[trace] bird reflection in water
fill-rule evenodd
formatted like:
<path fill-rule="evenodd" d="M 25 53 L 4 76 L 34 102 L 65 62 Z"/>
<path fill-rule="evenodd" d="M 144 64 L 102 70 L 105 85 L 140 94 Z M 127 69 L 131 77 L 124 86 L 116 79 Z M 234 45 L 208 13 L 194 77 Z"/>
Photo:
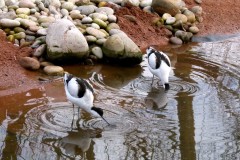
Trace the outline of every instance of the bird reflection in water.
<path fill-rule="evenodd" d="M 62 150 L 64 155 L 67 155 L 76 158 L 78 157 L 82 159 L 87 159 L 87 153 L 86 153 L 89 149 L 91 145 L 92 141 L 92 139 L 96 138 L 100 138 L 102 136 L 101 134 L 101 130 L 99 129 L 84 129 L 80 128 L 79 130 L 75 131 L 69 131 L 67 136 L 64 137 L 60 139 L 58 144 L 61 149 Z"/>
<path fill-rule="evenodd" d="M 160 113 L 163 109 L 164 110 L 167 105 L 168 101 L 167 94 L 164 88 L 154 88 L 152 87 L 145 100 L 145 103 L 147 107 L 147 112 L 151 113 L 156 114 L 160 111 Z"/>

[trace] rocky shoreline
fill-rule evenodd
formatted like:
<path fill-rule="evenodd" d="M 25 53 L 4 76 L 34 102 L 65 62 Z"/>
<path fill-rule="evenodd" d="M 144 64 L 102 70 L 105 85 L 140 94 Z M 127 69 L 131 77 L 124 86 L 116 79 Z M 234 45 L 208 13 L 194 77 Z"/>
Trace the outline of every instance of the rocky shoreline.
<path fill-rule="evenodd" d="M 119 27 L 117 17 L 115 13 L 123 7 L 127 7 L 131 9 L 138 8 L 150 14 L 154 13 L 158 15 L 151 20 L 152 25 L 156 28 L 160 28 L 166 32 L 165 38 L 169 39 L 171 43 L 179 45 L 189 42 L 194 34 L 200 32 L 196 25 L 201 20 L 202 8 L 199 6 L 195 6 L 190 9 L 186 8 L 184 1 L 180 0 L 176 1 L 170 0 L 138 0 L 132 1 L 128 0 L 110 1 L 108 3 L 103 1 L 89 1 L 71 0 L 67 1 L 53 0 L 44 1 L 38 0 L 21 0 L 19 1 L 9 0 L 0 5 L 1 10 L 0 25 L 1 29 L 7 34 L 7 39 L 11 42 L 20 47 L 29 46 L 34 50 L 30 56 L 20 58 L 19 62 L 22 67 L 32 70 L 37 70 L 42 66 L 44 72 L 49 75 L 60 75 L 64 72 L 62 67 L 53 65 L 54 62 L 68 63 L 74 61 L 83 61 L 88 64 L 92 64 L 96 61 L 102 60 L 114 63 L 118 62 L 123 65 L 134 65 L 139 64 L 142 60 L 142 52 L 135 42 L 123 31 Z M 125 17 L 133 23 L 137 23 L 135 16 L 126 14 Z"/>

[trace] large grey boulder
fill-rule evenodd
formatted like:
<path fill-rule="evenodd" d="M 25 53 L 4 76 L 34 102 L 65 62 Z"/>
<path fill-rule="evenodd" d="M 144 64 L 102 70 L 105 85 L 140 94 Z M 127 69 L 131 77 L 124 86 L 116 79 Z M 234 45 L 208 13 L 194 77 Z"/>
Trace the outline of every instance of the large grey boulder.
<path fill-rule="evenodd" d="M 142 53 L 138 46 L 123 32 L 120 32 L 109 37 L 105 42 L 102 47 L 105 58 L 106 60 L 107 58 L 110 62 L 117 63 L 118 63 L 122 65 L 135 65 L 141 63 L 142 59 Z"/>
<path fill-rule="evenodd" d="M 88 55 L 89 49 L 88 43 L 83 35 L 76 27 L 72 22 L 66 19 L 58 19 L 50 25 L 48 29 L 46 38 L 47 50 L 47 58 L 50 60 L 54 60 L 61 61 L 65 59 L 69 59 L 74 58 L 80 59 Z"/>
<path fill-rule="evenodd" d="M 165 13 L 168 13 L 172 15 L 173 16 L 174 16 L 178 13 L 180 13 L 180 9 L 184 4 L 185 3 L 181 1 L 183 0 L 152 0 L 152 4 L 151 6 L 155 12 L 156 12 L 161 15 Z"/>

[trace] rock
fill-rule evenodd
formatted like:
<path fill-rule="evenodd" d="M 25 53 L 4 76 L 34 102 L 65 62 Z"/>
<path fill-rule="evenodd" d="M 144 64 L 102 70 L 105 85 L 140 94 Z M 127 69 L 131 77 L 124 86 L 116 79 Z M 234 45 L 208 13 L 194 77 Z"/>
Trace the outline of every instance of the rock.
<path fill-rule="evenodd" d="M 38 23 L 50 23 L 55 21 L 55 18 L 50 16 L 40 16 L 38 19 Z"/>
<path fill-rule="evenodd" d="M 125 33 L 119 29 L 111 29 L 109 32 L 110 35 L 118 34 L 119 33 Z"/>
<path fill-rule="evenodd" d="M 47 58 L 50 60 L 57 60 L 61 61 L 65 59 L 75 58 L 79 59 L 84 57 L 88 55 L 89 47 L 87 42 L 84 36 L 83 35 L 70 20 L 64 19 L 59 19 L 52 23 L 49 27 L 47 33 L 46 39 L 47 47 Z"/>
<path fill-rule="evenodd" d="M 169 41 L 170 41 L 170 43 L 178 45 L 181 45 L 183 42 L 180 38 L 176 37 L 171 37 Z"/>
<path fill-rule="evenodd" d="M 43 55 L 43 54 L 46 50 L 46 44 L 43 44 L 41 45 L 34 51 L 32 55 L 35 57 L 39 57 Z"/>
<path fill-rule="evenodd" d="M 94 12 L 97 7 L 93 5 L 83 5 L 85 6 L 80 6 L 75 9 L 79 10 L 81 14 L 86 15 L 88 16 L 89 14 L 94 13 Z"/>
<path fill-rule="evenodd" d="M 179 6 L 181 2 L 182 4 L 181 0 L 152 0 L 152 5 L 151 5 L 154 11 L 161 15 L 165 13 L 168 13 L 172 15 L 173 16 L 174 16 L 178 13 L 180 13 Z"/>
<path fill-rule="evenodd" d="M 196 3 L 201 4 L 202 2 L 202 0 L 195 0 Z"/>
<path fill-rule="evenodd" d="M 179 30 L 175 32 L 175 36 L 179 38 L 184 42 L 188 42 L 192 40 L 191 39 L 193 35 L 191 32 L 187 32 Z"/>
<path fill-rule="evenodd" d="M 112 8 L 108 7 L 98 7 L 100 8 L 96 8 L 95 11 L 95 12 L 100 13 L 106 13 L 106 15 L 113 15 L 114 14 L 114 10 Z"/>
<path fill-rule="evenodd" d="M 164 20 L 166 20 L 171 17 L 173 17 L 168 13 L 164 13 L 162 16 L 163 21 Z"/>
<path fill-rule="evenodd" d="M 25 32 L 25 29 L 24 29 L 20 27 L 16 27 L 13 29 L 15 33 L 24 32 Z"/>
<path fill-rule="evenodd" d="M 171 17 L 167 18 L 165 23 L 169 25 L 174 24 L 176 20 L 176 18 L 174 17 Z"/>
<path fill-rule="evenodd" d="M 63 68 L 59 66 L 54 66 L 50 65 L 45 67 L 44 67 L 43 71 L 44 69 L 44 71 L 47 75 L 56 76 L 62 76 L 64 73 L 64 69 Z"/>
<path fill-rule="evenodd" d="M 108 15 L 108 20 L 111 24 L 111 22 L 116 23 L 117 21 L 117 17 L 114 15 Z"/>
<path fill-rule="evenodd" d="M 140 7 L 145 8 L 143 7 L 151 6 L 152 2 L 152 0 L 142 0 L 141 2 L 140 0 L 140 5 L 139 3 Z"/>
<path fill-rule="evenodd" d="M 116 23 L 110 23 L 107 27 L 106 29 L 108 32 L 112 29 L 119 29 L 120 31 L 120 28 L 118 24 Z"/>
<path fill-rule="evenodd" d="M 38 60 L 35 59 L 30 57 L 21 57 L 19 60 L 19 64 L 24 68 L 31 70 L 38 70 L 40 68 L 40 64 Z"/>
<path fill-rule="evenodd" d="M 72 10 L 70 13 L 70 17 L 73 19 L 83 19 L 84 17 L 80 12 L 79 10 Z"/>
<path fill-rule="evenodd" d="M 0 0 L 0 9 L 4 8 L 5 6 L 5 0 Z"/>
<path fill-rule="evenodd" d="M 202 15 L 202 7 L 198 6 L 195 6 L 191 8 L 190 11 L 192 11 L 194 14 L 199 16 Z"/>
<path fill-rule="evenodd" d="M 98 59 L 102 59 L 103 57 L 102 49 L 100 47 L 96 46 L 97 47 L 93 47 L 91 51 L 92 51 L 92 52 Z"/>
<path fill-rule="evenodd" d="M 97 24 L 102 28 L 106 28 L 107 26 L 107 22 L 106 24 L 103 20 L 96 18 L 92 20 L 94 21 L 93 22 Z"/>
<path fill-rule="evenodd" d="M 122 0 L 122 1 L 121 5 L 124 6 L 127 4 L 132 4 L 133 6 L 137 6 L 138 7 L 140 3 L 140 1 L 138 0 Z"/>
<path fill-rule="evenodd" d="M 20 22 L 23 27 L 28 28 L 32 27 L 33 26 L 37 26 L 37 23 L 33 21 L 26 19 L 20 19 Z"/>
<path fill-rule="evenodd" d="M 191 23 L 195 22 L 196 21 L 195 14 L 189 10 L 186 10 L 182 13 L 187 17 L 187 21 Z"/>
<path fill-rule="evenodd" d="M 27 42 L 32 42 L 37 38 L 35 36 L 27 35 L 26 34 L 26 38 L 25 38 Z"/>
<path fill-rule="evenodd" d="M 188 20 L 187 16 L 186 16 L 183 14 L 179 14 L 181 13 L 175 15 L 176 21 L 181 21 L 182 23 L 186 23 Z"/>
<path fill-rule="evenodd" d="M 46 28 L 42 28 L 38 30 L 37 33 L 38 35 L 42 36 L 46 36 L 47 34 L 47 29 Z"/>
<path fill-rule="evenodd" d="M 192 26 L 189 28 L 189 32 L 194 33 L 192 34 L 197 34 L 199 31 L 198 27 L 194 26 Z"/>
<path fill-rule="evenodd" d="M 100 20 L 105 21 L 109 18 L 108 17 L 106 14 L 100 13 L 94 13 L 90 15 L 88 16 L 90 16 L 94 19 L 102 19 Z"/>
<path fill-rule="evenodd" d="M 6 19 L 1 19 L 0 22 L 0 26 L 5 27 L 7 27 L 12 28 L 20 26 L 20 22 L 16 20 Z"/>
<path fill-rule="evenodd" d="M 28 8 L 19 8 L 16 10 L 16 14 L 21 14 L 30 15 L 30 9 Z"/>
<path fill-rule="evenodd" d="M 92 23 L 91 26 L 92 27 L 96 29 L 100 29 L 100 26 L 98 24 L 94 23 Z"/>
<path fill-rule="evenodd" d="M 61 7 L 64 9 L 69 10 L 67 11 L 72 11 L 74 7 L 74 4 L 71 2 L 64 2 Z"/>
<path fill-rule="evenodd" d="M 20 39 L 24 39 L 26 36 L 27 35 L 23 32 L 19 32 L 19 33 L 14 34 L 14 38 L 20 40 Z"/>
<path fill-rule="evenodd" d="M 50 62 L 44 61 L 40 63 L 40 66 L 43 67 L 50 66 L 54 66 L 54 64 Z"/>
<path fill-rule="evenodd" d="M 12 11 L 5 13 L 1 13 L 0 16 L 0 20 L 3 19 L 9 19 L 14 20 L 17 16 L 15 12 L 16 11 Z"/>
<path fill-rule="evenodd" d="M 89 35 L 85 36 L 85 37 L 88 43 L 93 43 L 97 41 L 97 38 L 91 35 Z"/>
<path fill-rule="evenodd" d="M 101 45 L 103 45 L 106 41 L 106 39 L 104 38 L 100 39 L 97 39 L 96 44 Z"/>
<path fill-rule="evenodd" d="M 19 3 L 19 7 L 22 8 L 34 8 L 35 6 L 35 4 L 30 0 L 20 0 Z"/>
<path fill-rule="evenodd" d="M 103 45 L 102 49 L 103 49 L 104 56 L 112 62 L 116 63 L 120 63 L 123 65 L 134 65 L 139 64 L 142 60 L 142 55 L 141 51 L 137 45 L 123 32 L 112 35 L 112 36 L 109 37 Z"/>
<path fill-rule="evenodd" d="M 85 24 L 92 23 L 92 21 L 93 21 L 91 17 L 85 17 L 82 19 L 82 23 Z"/>
<path fill-rule="evenodd" d="M 86 30 L 87 33 L 94 36 L 98 39 L 105 38 L 106 36 L 106 34 L 105 34 L 101 31 L 92 27 L 88 27 Z"/>

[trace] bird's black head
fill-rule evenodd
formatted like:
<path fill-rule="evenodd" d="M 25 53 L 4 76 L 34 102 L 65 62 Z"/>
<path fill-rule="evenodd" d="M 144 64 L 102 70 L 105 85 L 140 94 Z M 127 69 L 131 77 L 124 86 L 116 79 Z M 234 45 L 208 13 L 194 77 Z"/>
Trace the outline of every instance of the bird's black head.
<path fill-rule="evenodd" d="M 165 83 L 164 85 L 165 87 L 165 91 L 169 90 L 170 88 L 169 83 Z"/>
<path fill-rule="evenodd" d="M 92 110 L 99 114 L 102 118 L 103 115 L 103 110 L 101 108 L 95 107 L 94 106 L 90 109 Z"/>

